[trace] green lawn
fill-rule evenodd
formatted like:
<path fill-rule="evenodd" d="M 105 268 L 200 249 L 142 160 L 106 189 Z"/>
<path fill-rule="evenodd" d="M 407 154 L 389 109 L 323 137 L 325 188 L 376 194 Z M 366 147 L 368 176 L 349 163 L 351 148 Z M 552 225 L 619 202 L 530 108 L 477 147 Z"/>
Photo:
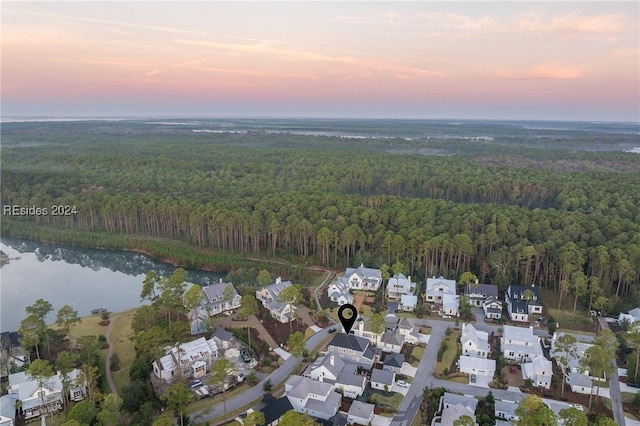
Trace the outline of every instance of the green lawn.
<path fill-rule="evenodd" d="M 556 322 L 560 324 L 560 329 L 570 329 L 582 331 L 590 331 L 593 327 L 593 321 L 584 308 L 579 301 L 574 319 L 573 312 L 573 297 L 566 295 L 563 297 L 561 309 L 558 311 L 558 294 L 549 289 L 540 289 L 545 312 L 555 318 Z"/>
<path fill-rule="evenodd" d="M 447 381 L 459 383 L 464 384 L 468 384 L 469 382 L 469 378 L 465 376 L 463 377 L 456 377 L 448 379 L 446 379 Z"/>
<path fill-rule="evenodd" d="M 442 362 L 437 362 L 434 371 L 436 373 L 442 374 L 445 368 L 449 369 L 455 357 L 459 350 L 459 345 L 457 342 L 458 337 L 461 335 L 461 331 L 453 331 L 448 337 L 444 336 L 448 344 L 448 348 L 444 353 L 442 358 Z"/>
<path fill-rule="evenodd" d="M 423 425 L 422 420 L 422 415 L 420 410 L 418 410 L 414 419 L 413 418 L 413 423 L 412 421 L 411 426 L 421 426 Z"/>
<path fill-rule="evenodd" d="M 417 346 L 413 348 L 411 355 L 415 358 L 418 360 L 411 363 L 412 366 L 417 368 L 419 363 L 419 361 L 422 357 L 425 349 L 419 346 Z"/>
<path fill-rule="evenodd" d="M 392 407 L 397 410 L 403 398 L 402 394 L 394 392 L 390 392 L 390 396 L 385 396 L 380 393 L 374 393 L 372 396 L 372 402 L 378 404 L 386 404 Z"/>
<path fill-rule="evenodd" d="M 135 348 L 133 343 L 129 338 L 134 334 L 131 326 L 132 320 L 135 313 L 135 308 L 118 314 L 111 331 L 110 339 L 113 345 L 113 354 L 117 353 L 120 360 L 121 367 L 119 371 L 112 372 L 114 383 L 119 391 L 125 386 L 130 384 L 129 370 L 131 365 L 135 359 Z"/>

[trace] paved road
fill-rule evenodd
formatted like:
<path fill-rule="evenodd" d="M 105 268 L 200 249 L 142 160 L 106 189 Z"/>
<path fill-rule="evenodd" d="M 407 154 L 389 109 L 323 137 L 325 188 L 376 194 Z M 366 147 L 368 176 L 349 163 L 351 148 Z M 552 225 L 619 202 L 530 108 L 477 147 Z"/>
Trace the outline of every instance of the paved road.
<path fill-rule="evenodd" d="M 625 426 L 626 423 L 623 410 L 621 397 L 620 392 L 620 386 L 619 379 L 617 373 L 613 373 L 609 380 L 609 388 L 612 410 L 614 419 L 617 424 L 621 426 Z M 617 372 L 617 367 L 616 360 L 612 359 L 612 364 L 616 372 Z"/>
<path fill-rule="evenodd" d="M 227 412 L 229 413 L 254 402 L 258 402 L 264 394 L 263 385 L 268 379 L 275 386 L 286 379 L 301 363 L 301 358 L 290 357 L 278 368 L 266 378 L 252 388 L 241 394 L 227 401 Z M 210 400 L 215 405 L 210 408 L 189 415 L 189 419 L 193 422 L 198 423 L 206 422 L 224 416 L 224 408 L 222 402 L 222 396 L 219 395 Z M 306 342 L 306 346 L 309 351 L 315 350 L 318 345 L 329 335 L 327 330 L 331 327 L 327 327 L 309 338 Z"/>

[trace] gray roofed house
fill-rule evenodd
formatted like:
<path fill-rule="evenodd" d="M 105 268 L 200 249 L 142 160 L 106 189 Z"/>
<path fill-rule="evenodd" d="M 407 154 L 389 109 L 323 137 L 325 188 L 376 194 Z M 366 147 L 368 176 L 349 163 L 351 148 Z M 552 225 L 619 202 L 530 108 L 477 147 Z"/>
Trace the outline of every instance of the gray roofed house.
<path fill-rule="evenodd" d="M 360 365 L 365 368 L 370 369 L 373 364 L 375 353 L 369 341 L 364 338 L 349 334 L 337 333 L 327 347 L 328 354 L 332 354 L 349 363 L 355 363 Z"/>
<path fill-rule="evenodd" d="M 502 302 L 496 298 L 492 297 L 488 297 L 483 303 L 482 307 L 485 313 L 485 318 L 492 319 L 501 319 L 502 315 L 503 306 L 502 308 Z"/>
<path fill-rule="evenodd" d="M 373 418 L 375 405 L 364 402 L 358 401 L 354 401 L 351 406 L 349 410 L 347 419 L 350 424 L 369 425 Z"/>
<path fill-rule="evenodd" d="M 411 294 L 415 293 L 416 286 L 416 282 L 411 282 L 411 277 L 406 277 L 403 273 L 398 273 L 389 279 L 387 285 L 387 297 L 396 300 L 403 295 Z"/>
<path fill-rule="evenodd" d="M 456 394 L 445 392 L 441 399 L 441 408 L 444 409 L 457 404 L 461 404 L 469 409 L 474 413 L 476 409 L 478 401 L 474 398 Z"/>
<path fill-rule="evenodd" d="M 311 416 L 326 420 L 337 413 L 341 399 L 341 395 L 336 392 L 332 391 L 333 386 L 331 384 L 319 382 L 305 377 L 297 376 L 292 376 L 285 382 L 285 393 L 295 412 L 308 414 Z"/>
<path fill-rule="evenodd" d="M 210 337 L 214 340 L 219 348 L 223 349 L 227 349 L 231 346 L 232 342 L 235 338 L 233 334 L 221 326 L 218 326 L 214 331 Z"/>
<path fill-rule="evenodd" d="M 426 290 L 425 292 L 426 300 L 428 303 L 443 304 L 443 297 L 445 294 L 452 295 L 456 296 L 456 282 L 453 280 L 448 280 L 441 276 L 438 278 L 428 278 L 426 282 Z"/>
<path fill-rule="evenodd" d="M 539 354 L 534 357 L 531 361 L 522 364 L 522 373 L 524 381 L 528 379 L 532 380 L 534 386 L 541 387 L 548 389 L 550 388 L 551 380 L 553 373 L 552 362 L 546 359 L 543 355 Z"/>
<path fill-rule="evenodd" d="M 383 365 L 383 369 L 397 373 L 400 373 L 405 360 L 404 354 L 396 353 L 388 353 L 384 360 Z"/>
<path fill-rule="evenodd" d="M 487 358 L 490 350 L 488 339 L 488 332 L 478 330 L 470 323 L 468 324 L 462 323 L 462 331 L 460 341 L 462 348 L 462 354 L 465 355 L 474 357 Z"/>
<path fill-rule="evenodd" d="M 296 308 L 292 304 L 282 301 L 279 296 L 281 291 L 286 288 L 292 286 L 291 281 L 282 281 L 279 276 L 274 283 L 261 289 L 256 291 L 256 298 L 262 303 L 263 307 L 269 310 L 273 318 L 274 318 L 283 323 L 287 323 L 291 321 Z"/>
<path fill-rule="evenodd" d="M 241 297 L 237 292 L 232 283 L 227 283 L 220 281 L 221 282 L 202 287 L 202 298 L 199 307 L 193 310 L 188 314 L 191 322 L 191 334 L 198 334 L 207 330 L 208 320 L 210 316 L 218 315 L 224 313 L 229 313 L 240 307 Z M 226 288 L 231 288 L 228 291 L 230 298 L 225 299 L 224 294 Z"/>
<path fill-rule="evenodd" d="M 463 416 L 467 416 L 471 418 L 474 424 L 476 424 L 475 412 L 470 410 L 469 408 L 461 404 L 456 404 L 446 408 L 442 412 L 440 423 L 443 425 L 454 425 L 455 421 L 459 419 Z"/>
<path fill-rule="evenodd" d="M 379 269 L 367 268 L 362 265 L 356 268 L 346 268 L 344 276 L 347 280 L 351 289 L 360 290 L 377 291 L 382 282 L 381 272 Z"/>
<path fill-rule="evenodd" d="M 463 289 L 463 293 L 467 298 L 467 302 L 472 305 L 477 307 L 481 307 L 486 299 L 490 297 L 497 299 L 498 297 L 498 289 L 497 285 L 491 284 L 471 284 L 469 285 L 465 285 Z"/>
<path fill-rule="evenodd" d="M 395 373 L 391 371 L 378 369 L 373 369 L 371 376 L 371 387 L 376 389 L 385 390 L 385 386 L 387 386 L 387 389 L 390 390 L 395 380 Z"/>
<path fill-rule="evenodd" d="M 393 331 L 389 330 L 384 333 L 380 339 L 379 346 L 383 351 L 388 352 L 400 353 L 401 350 L 404 343 L 404 337 L 400 334 L 398 330 Z"/>
<path fill-rule="evenodd" d="M 578 373 L 570 373 L 567 377 L 566 381 L 571 387 L 572 392 L 580 393 L 585 394 L 592 394 L 593 380 L 588 376 L 584 374 Z"/>

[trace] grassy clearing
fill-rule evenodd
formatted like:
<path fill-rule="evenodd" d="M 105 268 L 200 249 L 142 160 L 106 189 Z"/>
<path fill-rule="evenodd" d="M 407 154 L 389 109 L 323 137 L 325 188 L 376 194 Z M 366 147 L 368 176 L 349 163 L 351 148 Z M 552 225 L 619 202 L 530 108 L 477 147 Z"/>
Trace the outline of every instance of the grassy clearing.
<path fill-rule="evenodd" d="M 135 359 L 135 350 L 134 345 L 129 337 L 133 335 L 133 331 L 131 327 L 132 320 L 136 310 L 134 309 L 120 313 L 117 317 L 111 331 L 110 339 L 113 345 L 113 353 L 119 356 L 121 369 L 112 373 L 114 383 L 119 391 L 125 386 L 130 384 L 129 370 L 131 365 Z"/>
<path fill-rule="evenodd" d="M 92 316 L 82 317 L 81 322 L 73 326 L 70 331 L 70 336 L 75 340 L 82 336 L 94 336 L 105 335 L 107 327 L 99 324 L 102 320 L 100 315 L 90 315 Z M 55 324 L 50 326 L 53 330 L 58 330 L 61 328 Z"/>
<path fill-rule="evenodd" d="M 447 350 L 444 353 L 441 362 L 437 362 L 434 371 L 436 373 L 443 374 L 444 368 L 449 369 L 456 355 L 460 350 L 457 340 L 460 337 L 461 333 L 460 331 L 453 331 L 446 339 L 448 346 Z"/>
<path fill-rule="evenodd" d="M 451 382 L 454 382 L 464 384 L 468 384 L 469 382 L 469 378 L 465 376 L 463 377 L 456 377 L 448 379 L 444 379 Z"/>
<path fill-rule="evenodd" d="M 403 399 L 403 395 L 392 391 L 390 396 L 386 396 L 380 393 L 376 393 L 372 394 L 372 402 L 378 404 L 386 404 L 392 407 L 397 410 Z"/>
<path fill-rule="evenodd" d="M 417 359 L 419 361 L 415 361 L 410 365 L 417 368 L 419 363 L 419 362 L 424 354 L 424 348 L 419 346 L 417 346 L 413 348 L 412 353 L 411 353 L 413 357 Z"/>
<path fill-rule="evenodd" d="M 547 314 L 553 316 L 562 329 L 569 329 L 583 331 L 590 331 L 593 327 L 593 321 L 579 301 L 576 309 L 575 318 L 573 316 L 573 297 L 570 295 L 563 297 L 562 306 L 558 310 L 558 296 L 552 289 L 541 289 L 541 294 L 544 305 L 545 304 L 544 308 Z"/>

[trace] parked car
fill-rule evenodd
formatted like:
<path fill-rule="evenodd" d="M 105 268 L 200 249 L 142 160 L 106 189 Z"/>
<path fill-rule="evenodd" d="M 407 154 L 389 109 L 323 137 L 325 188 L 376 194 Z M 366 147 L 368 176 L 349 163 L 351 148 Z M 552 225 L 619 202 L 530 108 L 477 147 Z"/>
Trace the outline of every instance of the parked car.
<path fill-rule="evenodd" d="M 510 369 L 510 373 L 513 374 L 517 374 L 517 367 L 513 366 L 511 366 Z"/>
<path fill-rule="evenodd" d="M 409 387 L 409 385 L 406 381 L 402 380 L 399 380 L 396 382 L 398 386 L 403 387 Z"/>
<path fill-rule="evenodd" d="M 475 374 L 471 374 L 470 379 L 471 383 L 476 383 L 476 380 L 477 378 Z"/>
<path fill-rule="evenodd" d="M 635 382 L 627 382 L 627 385 L 631 387 L 638 388 L 640 388 L 640 384 L 639 384 Z"/>
<path fill-rule="evenodd" d="M 248 350 L 246 349 L 241 349 L 240 354 L 244 362 L 247 363 L 251 362 L 252 358 Z"/>
<path fill-rule="evenodd" d="M 203 386 L 203 383 L 199 380 L 194 380 L 190 385 L 191 388 L 197 388 Z"/>
<path fill-rule="evenodd" d="M 338 330 L 334 327 L 333 327 L 329 329 L 328 332 L 330 334 L 335 332 Z"/>

